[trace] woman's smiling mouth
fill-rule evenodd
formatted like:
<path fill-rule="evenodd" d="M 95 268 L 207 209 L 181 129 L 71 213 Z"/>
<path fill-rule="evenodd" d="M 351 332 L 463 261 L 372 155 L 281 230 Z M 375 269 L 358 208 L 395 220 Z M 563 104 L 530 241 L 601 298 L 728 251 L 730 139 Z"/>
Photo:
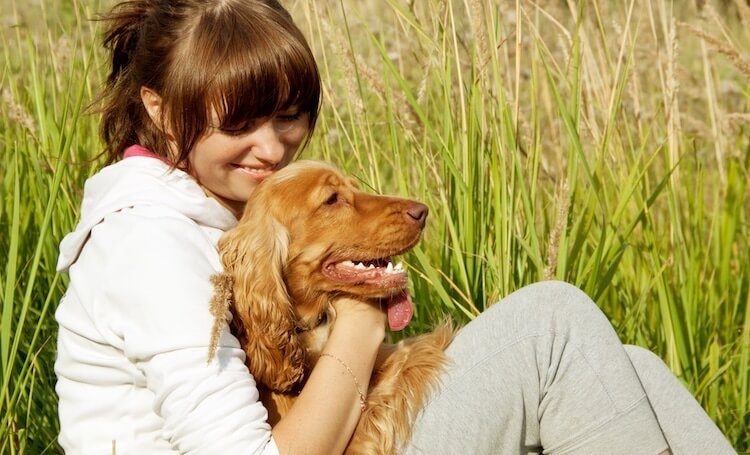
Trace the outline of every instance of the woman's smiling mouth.
<path fill-rule="evenodd" d="M 263 180 L 271 175 L 276 171 L 275 167 L 265 168 L 255 168 L 232 163 L 232 167 L 233 166 L 240 171 L 246 174 L 251 178 L 259 182 Z"/>

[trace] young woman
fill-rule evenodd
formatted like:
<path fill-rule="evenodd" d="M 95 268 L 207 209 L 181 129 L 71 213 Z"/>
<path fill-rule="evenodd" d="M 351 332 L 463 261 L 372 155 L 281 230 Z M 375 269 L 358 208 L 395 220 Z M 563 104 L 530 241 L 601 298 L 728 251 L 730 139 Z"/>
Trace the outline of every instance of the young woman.
<path fill-rule="evenodd" d="M 380 310 L 355 301 L 338 304 L 336 324 L 325 350 L 335 356 L 321 358 L 291 411 L 271 429 L 238 341 L 226 330 L 222 333 L 218 358 L 206 364 L 212 317 L 207 306 L 213 290 L 208 277 L 221 270 L 215 242 L 234 225 L 252 191 L 264 179 L 290 162 L 312 132 L 319 108 L 320 84 L 316 65 L 306 41 L 285 10 L 274 0 L 133 0 L 116 5 L 106 18 L 105 46 L 111 51 L 111 72 L 104 91 L 102 129 L 110 164 L 86 182 L 79 225 L 61 243 L 58 269 L 70 273 L 70 285 L 56 313 L 59 329 L 56 369 L 62 446 L 69 453 L 252 453 L 335 454 L 343 451 L 361 413 L 357 385 L 366 390 L 379 344 L 384 336 L 386 317 Z M 691 396 L 651 353 L 633 348 L 624 349 L 598 307 L 573 286 L 543 282 L 516 292 L 460 331 L 449 352 L 455 362 L 416 423 L 414 436 L 405 453 L 538 453 L 543 446 L 546 453 L 662 453 L 670 446 L 677 453 L 731 453 L 731 448 Z"/>

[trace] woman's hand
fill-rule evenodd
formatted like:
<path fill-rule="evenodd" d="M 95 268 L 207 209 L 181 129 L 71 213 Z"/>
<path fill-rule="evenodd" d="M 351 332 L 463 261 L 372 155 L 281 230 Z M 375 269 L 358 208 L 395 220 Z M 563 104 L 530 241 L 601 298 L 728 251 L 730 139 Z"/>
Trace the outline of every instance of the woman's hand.
<path fill-rule="evenodd" d="M 385 334 L 385 327 L 387 320 L 387 313 L 381 305 L 380 300 L 372 301 L 365 301 L 349 298 L 341 298 L 333 302 L 332 305 L 336 313 L 334 325 L 334 330 L 338 327 L 345 326 L 355 329 L 361 330 L 365 333 L 372 333 L 373 337 L 377 339 L 378 344 L 382 341 Z M 385 306 L 385 300 L 381 303 Z"/>

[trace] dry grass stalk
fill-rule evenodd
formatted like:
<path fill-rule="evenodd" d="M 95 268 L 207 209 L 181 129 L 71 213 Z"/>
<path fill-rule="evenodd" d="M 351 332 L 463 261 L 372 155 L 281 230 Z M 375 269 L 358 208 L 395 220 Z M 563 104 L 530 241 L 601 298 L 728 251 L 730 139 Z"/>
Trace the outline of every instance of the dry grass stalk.
<path fill-rule="evenodd" d="M 705 32 L 701 29 L 685 22 L 680 22 L 679 26 L 684 28 L 695 34 L 712 47 L 716 51 L 726 56 L 733 65 L 749 79 L 750 79 L 750 65 L 739 53 L 736 49 L 713 36 Z"/>
<path fill-rule="evenodd" d="M 13 122 L 17 123 L 23 128 L 28 131 L 31 136 L 36 140 L 36 127 L 32 117 L 23 105 L 17 102 L 9 89 L 3 86 L 2 91 L 2 99 L 8 110 L 7 111 L 8 118 Z"/>
<path fill-rule="evenodd" d="M 670 159 L 670 167 L 673 167 L 679 160 L 679 146 L 680 114 L 678 100 L 679 82 L 676 76 L 677 57 L 679 48 L 677 38 L 677 29 L 674 17 L 670 19 L 669 31 L 667 37 L 668 41 L 667 54 L 666 83 L 665 110 L 668 114 L 668 140 Z M 677 185 L 679 181 L 679 169 L 675 169 L 671 177 L 673 184 Z"/>
<path fill-rule="evenodd" d="M 712 30 L 717 30 L 723 36 L 725 41 L 729 42 L 731 46 L 732 40 L 730 34 L 726 28 L 723 18 L 727 14 L 720 15 L 714 8 L 710 3 L 707 3 L 701 12 L 701 16 L 706 20 L 711 21 L 716 25 L 705 27 Z"/>
<path fill-rule="evenodd" d="M 430 32 L 435 43 L 440 41 L 440 35 L 438 30 L 445 28 L 448 20 L 447 0 L 440 0 L 437 4 L 436 8 L 433 8 L 434 4 L 431 2 L 425 2 L 429 9 L 426 13 L 427 17 L 427 21 L 431 22 L 430 26 L 425 28 L 425 33 Z M 431 52 L 426 58 L 426 62 L 423 67 L 423 75 L 417 87 L 416 101 L 419 106 L 423 106 L 427 96 L 429 82 L 432 70 L 440 66 L 440 61 Z"/>
<path fill-rule="evenodd" d="M 472 32 L 476 41 L 476 46 L 478 54 L 477 65 L 477 76 L 481 81 L 486 65 L 491 61 L 491 54 L 489 42 L 484 23 L 485 17 L 481 0 L 469 0 L 470 17 L 470 21 Z"/>
<path fill-rule="evenodd" d="M 321 23 L 325 34 L 330 38 L 338 54 L 348 60 L 356 72 L 365 79 L 376 94 L 383 101 L 387 100 L 389 94 L 394 101 L 393 106 L 395 111 L 404 122 L 408 125 L 413 125 L 417 123 L 416 119 L 417 117 L 411 106 L 403 93 L 392 90 L 388 94 L 383 82 L 378 73 L 371 68 L 360 58 L 356 58 L 350 47 L 344 43 L 339 34 L 334 33 L 330 24 L 326 20 L 321 19 Z M 355 107 L 358 115 L 362 114 L 364 110 L 363 100 L 356 89 L 355 74 L 346 71 L 346 84 L 352 98 L 356 100 Z"/>
<path fill-rule="evenodd" d="M 379 75 L 360 59 L 355 59 L 353 53 L 349 52 L 350 59 L 357 68 L 360 73 L 369 83 L 378 96 L 384 101 L 386 100 L 388 95 L 384 84 Z M 392 86 L 391 96 L 395 99 L 394 108 L 401 118 L 406 124 L 413 125 L 417 123 L 416 119 L 416 115 L 404 94 L 398 91 L 394 91 Z"/>
<path fill-rule="evenodd" d="M 423 70 L 423 76 L 418 86 L 417 93 L 417 104 L 421 106 L 423 105 L 426 97 L 427 91 L 428 82 L 434 63 L 434 58 L 428 58 Z"/>
<path fill-rule="evenodd" d="M 747 0 L 733 0 L 736 6 L 739 13 L 740 18 L 745 30 L 750 30 L 750 6 L 748 6 Z"/>
<path fill-rule="evenodd" d="M 630 93 L 630 97 L 632 104 L 633 117 L 637 124 L 639 134 L 642 134 L 643 130 L 641 101 L 640 97 L 641 89 L 641 85 L 639 72 L 635 68 L 629 72 L 628 85 L 628 89 Z"/>
<path fill-rule="evenodd" d="M 363 117 L 365 109 L 363 101 L 358 90 L 354 71 L 349 71 L 350 68 L 344 68 L 342 64 L 343 76 L 343 83 L 346 90 L 349 95 L 348 98 L 352 103 L 354 111 L 354 115 L 359 118 Z M 344 44 L 339 36 L 332 31 L 329 22 L 321 18 L 320 22 L 323 32 L 333 45 L 336 54 L 343 60 L 349 60 L 348 55 L 348 47 Z M 334 93 L 337 91 L 333 90 L 330 92 Z"/>
<path fill-rule="evenodd" d="M 750 124 L 750 113 L 729 113 L 724 116 L 730 122 L 738 124 L 746 123 Z"/>
<path fill-rule="evenodd" d="M 554 279 L 556 274 L 560 243 L 563 233 L 567 226 L 570 203 L 568 186 L 566 181 L 562 179 L 557 191 L 556 197 L 558 206 L 556 223 L 550 235 L 549 244 L 547 252 L 547 263 L 543 273 L 543 278 L 546 280 Z"/>
<path fill-rule="evenodd" d="M 221 333 L 227 320 L 227 314 L 229 310 L 233 295 L 232 289 L 233 287 L 233 280 L 232 276 L 226 273 L 220 273 L 210 277 L 211 282 L 215 290 L 210 302 L 209 307 L 210 312 L 214 319 L 209 343 L 207 363 L 210 363 L 216 354 Z"/>
<path fill-rule="evenodd" d="M 710 57 L 707 44 L 704 39 L 700 44 L 703 63 L 703 69 L 705 84 L 705 98 L 708 109 L 712 139 L 720 180 L 723 186 L 726 182 L 726 172 L 724 162 L 724 151 L 727 149 L 725 145 L 726 143 L 722 128 L 722 110 L 718 102 L 715 90 L 715 85 Z"/>
<path fill-rule="evenodd" d="M 63 35 L 57 41 L 54 48 L 54 55 L 52 60 L 52 64 L 54 69 L 55 81 L 59 91 L 62 92 L 63 88 L 62 75 L 69 70 L 69 66 L 73 52 L 73 46 L 70 39 L 67 36 Z"/>
<path fill-rule="evenodd" d="M 521 58 L 523 46 L 522 37 L 522 20 L 520 20 L 521 7 L 520 6 L 520 0 L 516 0 L 516 16 L 515 24 L 516 28 L 515 33 L 515 77 L 514 100 L 514 116 L 516 124 L 516 135 L 519 135 L 519 130 L 521 114 L 520 112 L 521 82 Z"/>
<path fill-rule="evenodd" d="M 699 119 L 693 116 L 688 113 L 682 118 L 685 120 L 684 127 L 684 132 L 691 135 L 696 135 L 701 136 L 705 138 L 712 138 L 712 133 L 706 124 L 705 119 Z"/>
<path fill-rule="evenodd" d="M 724 115 L 724 129 L 728 131 L 735 131 L 735 132 L 744 126 L 750 126 L 750 113 L 729 113 Z M 732 152 L 736 155 L 740 154 L 736 148 L 732 148 L 731 152 Z"/>

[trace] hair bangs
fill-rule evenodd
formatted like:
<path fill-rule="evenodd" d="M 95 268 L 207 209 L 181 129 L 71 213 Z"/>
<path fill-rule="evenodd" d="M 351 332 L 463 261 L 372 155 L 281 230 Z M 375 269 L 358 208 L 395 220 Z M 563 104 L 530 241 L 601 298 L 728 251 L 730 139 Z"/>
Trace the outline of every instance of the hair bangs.
<path fill-rule="evenodd" d="M 320 95 L 320 83 L 317 67 L 312 54 L 300 32 L 290 34 L 289 25 L 270 22 L 259 24 L 246 14 L 231 14 L 231 27 L 224 28 L 227 24 L 217 24 L 226 39 L 222 51 L 215 54 L 216 61 L 204 67 L 216 75 L 205 94 L 208 107 L 218 116 L 216 127 L 228 131 L 240 131 L 246 129 L 255 119 L 272 116 L 281 113 L 309 113 L 309 127 L 313 126 L 317 117 Z M 279 21 L 288 19 L 280 16 Z"/>

